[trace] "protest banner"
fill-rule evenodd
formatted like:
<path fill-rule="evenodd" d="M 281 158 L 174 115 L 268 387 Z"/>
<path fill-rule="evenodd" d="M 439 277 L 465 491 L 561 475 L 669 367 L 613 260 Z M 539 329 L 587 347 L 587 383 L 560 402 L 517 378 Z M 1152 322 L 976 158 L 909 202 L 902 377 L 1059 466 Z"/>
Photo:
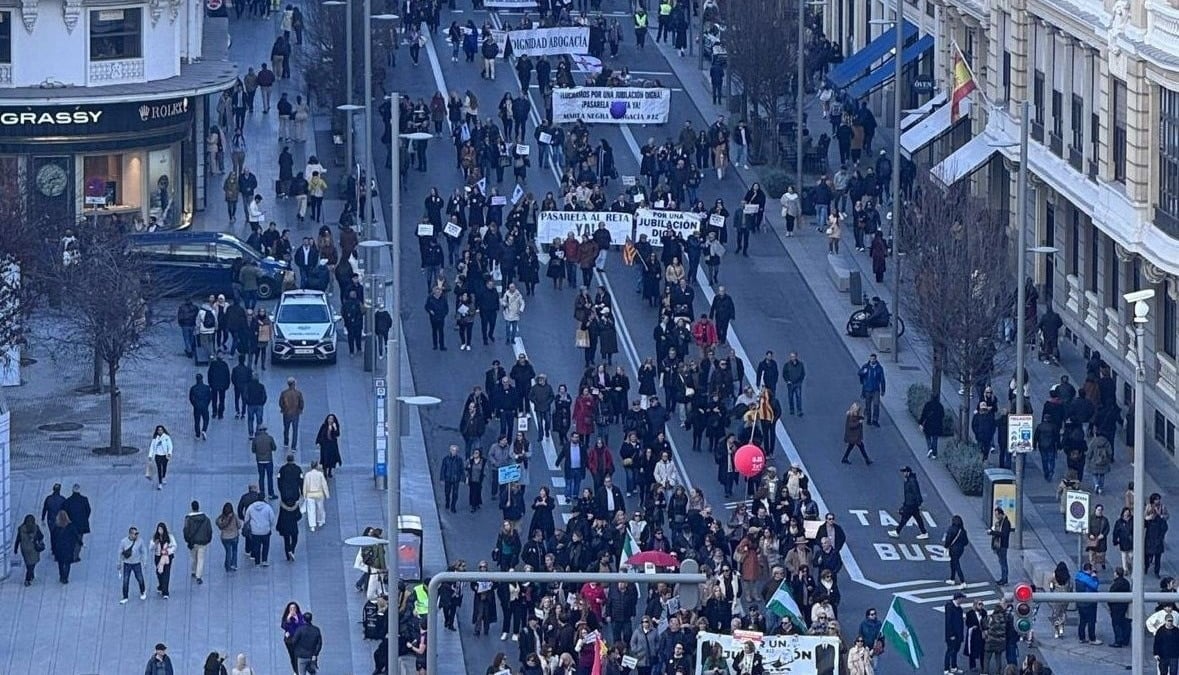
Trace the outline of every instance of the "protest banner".
<path fill-rule="evenodd" d="M 761 658 L 766 675 L 833 675 L 840 672 L 840 642 L 838 637 L 798 635 L 762 635 L 760 639 L 752 640 Z M 730 635 L 719 634 L 702 631 L 697 634 L 696 668 L 695 675 L 704 675 L 703 665 L 706 655 L 710 654 L 714 644 L 720 644 L 729 664 L 733 664 L 737 655 L 743 650 L 745 641 Z"/>
<path fill-rule="evenodd" d="M 677 211 L 663 211 L 641 208 L 636 211 L 635 222 L 636 238 L 642 235 L 647 235 L 648 239 L 653 246 L 661 246 L 661 238 L 672 231 L 678 232 L 682 238 L 686 238 L 693 232 L 699 230 L 701 223 L 700 217 L 697 213 Z"/>
<path fill-rule="evenodd" d="M 483 6 L 488 8 L 512 10 L 527 10 L 536 8 L 537 4 L 536 0 L 484 0 Z"/>
<path fill-rule="evenodd" d="M 508 35 L 514 56 L 519 57 L 524 55 L 539 56 L 551 56 L 565 54 L 586 54 L 589 49 L 589 28 L 585 26 L 570 26 L 566 27 L 542 28 L 509 31 Z"/>
<path fill-rule="evenodd" d="M 611 234 L 613 244 L 621 245 L 628 238 L 632 238 L 633 220 L 631 214 L 605 211 L 600 212 L 574 211 L 541 211 L 538 217 L 538 241 L 547 243 L 555 239 L 564 240 L 570 231 L 580 240 L 584 234 L 591 236 L 603 222 Z"/>
<path fill-rule="evenodd" d="M 670 109 L 671 90 L 665 88 L 615 87 L 574 87 L 553 90 L 552 99 L 553 123 L 566 124 L 581 120 L 586 123 L 623 124 L 662 124 L 667 122 Z"/>

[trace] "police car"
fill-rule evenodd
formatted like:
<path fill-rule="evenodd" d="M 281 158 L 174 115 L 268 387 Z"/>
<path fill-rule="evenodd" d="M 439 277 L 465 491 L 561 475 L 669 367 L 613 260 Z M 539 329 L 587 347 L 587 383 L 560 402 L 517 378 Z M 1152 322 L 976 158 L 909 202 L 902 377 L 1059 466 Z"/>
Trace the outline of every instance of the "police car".
<path fill-rule="evenodd" d="M 336 324 L 338 317 L 334 316 L 326 294 L 316 290 L 292 290 L 283 293 L 274 315 L 274 333 L 271 345 L 272 363 L 294 360 L 336 362 L 337 331 Z"/>

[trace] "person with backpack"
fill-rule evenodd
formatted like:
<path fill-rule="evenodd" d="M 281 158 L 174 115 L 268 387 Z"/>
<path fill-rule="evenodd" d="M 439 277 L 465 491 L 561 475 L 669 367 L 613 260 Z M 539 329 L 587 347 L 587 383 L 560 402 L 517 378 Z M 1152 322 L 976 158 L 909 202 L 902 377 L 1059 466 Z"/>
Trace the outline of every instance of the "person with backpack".
<path fill-rule="evenodd" d="M 210 295 L 208 300 L 199 307 L 195 322 L 197 334 L 197 346 L 205 352 L 205 357 L 214 351 L 215 338 L 217 331 L 217 312 L 214 308 L 215 297 Z M 200 358 L 198 354 L 197 359 L 199 366 Z"/>

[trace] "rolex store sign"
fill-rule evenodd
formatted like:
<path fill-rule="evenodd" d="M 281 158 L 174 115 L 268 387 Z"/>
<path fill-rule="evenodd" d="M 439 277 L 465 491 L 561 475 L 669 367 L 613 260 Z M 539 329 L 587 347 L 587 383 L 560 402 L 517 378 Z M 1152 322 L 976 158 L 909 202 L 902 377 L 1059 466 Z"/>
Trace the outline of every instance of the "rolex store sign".
<path fill-rule="evenodd" d="M 0 104 L 0 136 L 6 139 L 75 138 L 131 134 L 186 126 L 192 123 L 194 106 L 190 97 L 149 101 L 134 101 L 99 104 L 86 104 L 67 106 L 7 106 Z"/>

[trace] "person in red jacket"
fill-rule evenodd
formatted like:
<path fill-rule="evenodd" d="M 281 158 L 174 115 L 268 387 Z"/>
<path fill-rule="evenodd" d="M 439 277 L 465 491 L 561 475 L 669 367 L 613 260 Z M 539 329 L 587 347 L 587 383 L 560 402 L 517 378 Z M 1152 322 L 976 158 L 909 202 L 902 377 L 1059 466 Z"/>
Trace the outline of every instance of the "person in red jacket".
<path fill-rule="evenodd" d="M 591 393 L 589 387 L 583 387 L 580 394 L 574 402 L 572 414 L 574 429 L 583 439 L 587 439 L 594 433 L 596 411 L 598 403 L 596 399 Z"/>
<path fill-rule="evenodd" d="M 693 339 L 698 348 L 700 349 L 702 356 L 706 355 L 709 350 L 718 343 L 718 333 L 715 325 L 707 314 L 701 314 L 693 325 L 691 330 Z"/>
<path fill-rule="evenodd" d="M 615 468 L 613 457 L 603 438 L 599 437 L 593 447 L 589 450 L 587 462 L 589 472 L 593 479 L 595 487 L 595 494 L 599 491 L 605 478 L 614 474 Z"/>

